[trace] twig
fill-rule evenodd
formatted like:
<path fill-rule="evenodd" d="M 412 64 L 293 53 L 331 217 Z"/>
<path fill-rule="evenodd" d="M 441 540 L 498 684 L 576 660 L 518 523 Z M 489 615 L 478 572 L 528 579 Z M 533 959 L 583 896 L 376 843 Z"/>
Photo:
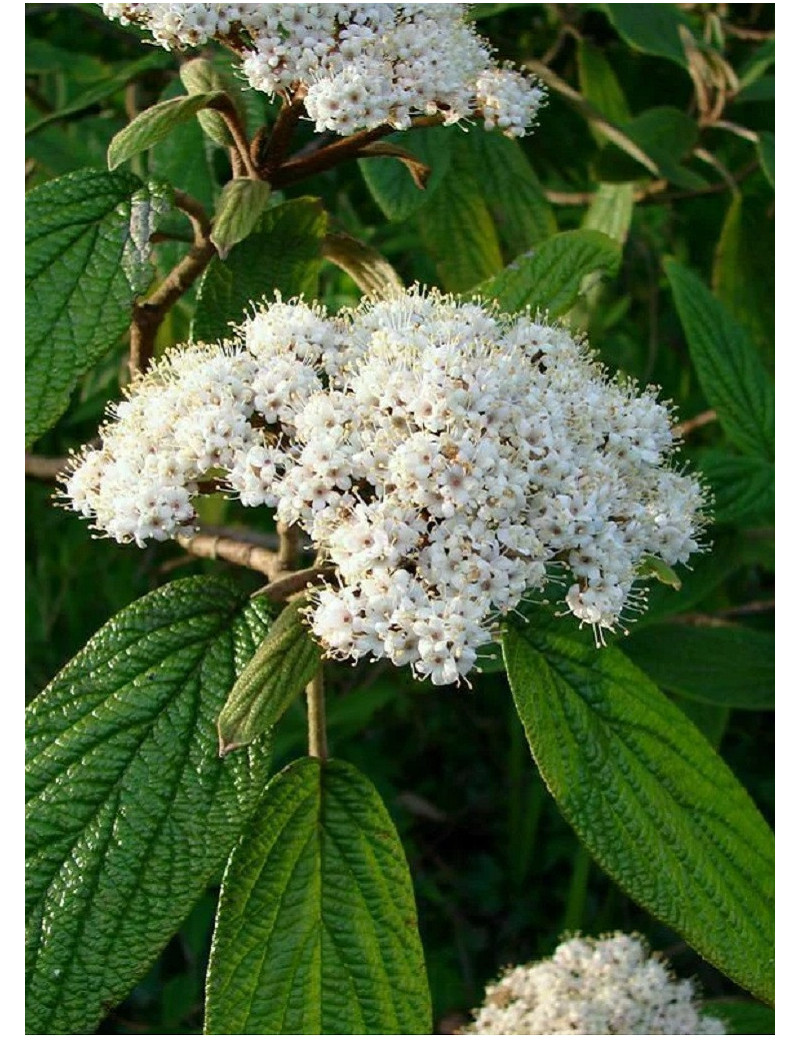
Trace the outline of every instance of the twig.
<path fill-rule="evenodd" d="M 278 576 L 267 585 L 258 590 L 253 594 L 253 598 L 264 596 L 277 603 L 286 601 L 296 593 L 304 591 L 311 585 L 323 583 L 335 574 L 333 566 L 328 565 L 316 565 L 299 571 L 289 572 L 278 572 Z"/>
<path fill-rule="evenodd" d="M 66 468 L 69 462 L 68 457 L 45 457 L 26 453 L 25 458 L 25 475 L 35 479 L 48 482 L 54 481 Z"/>
<path fill-rule="evenodd" d="M 753 601 L 749 603 L 722 609 L 711 614 L 698 612 L 675 615 L 670 621 L 676 623 L 700 627 L 735 627 L 734 618 L 744 616 L 775 611 L 776 603 L 775 599 Z"/>
<path fill-rule="evenodd" d="M 292 137 L 304 111 L 305 89 L 297 92 L 291 102 L 285 101 L 273 125 L 271 133 L 262 154 L 251 154 L 252 159 L 266 179 L 270 180 L 270 174 L 272 170 L 278 168 L 287 156 Z M 258 141 L 254 139 L 253 148 L 257 147 Z"/>
<path fill-rule="evenodd" d="M 322 670 L 321 667 L 306 688 L 308 723 L 308 748 L 309 756 L 316 758 L 323 762 L 327 761 L 328 753 L 325 717 L 324 683 Z"/>
<path fill-rule="evenodd" d="M 215 535 L 200 533 L 192 535 L 178 535 L 175 540 L 184 550 L 197 557 L 207 559 L 221 559 L 250 569 L 265 575 L 273 582 L 282 572 L 277 553 L 259 546 L 245 542 Z"/>
<path fill-rule="evenodd" d="M 216 251 L 210 237 L 210 222 L 201 204 L 184 192 L 176 191 L 174 195 L 176 206 L 186 213 L 193 225 L 194 241 L 187 254 L 172 270 L 147 300 L 134 303 L 130 335 L 130 348 L 129 367 L 132 376 L 145 371 L 152 359 L 157 332 L 168 310 L 188 289 L 203 272 Z"/>
<path fill-rule="evenodd" d="M 688 434 L 694 430 L 717 420 L 717 414 L 715 410 L 709 409 L 688 420 L 673 426 L 671 432 L 675 438 L 683 438 Z"/>

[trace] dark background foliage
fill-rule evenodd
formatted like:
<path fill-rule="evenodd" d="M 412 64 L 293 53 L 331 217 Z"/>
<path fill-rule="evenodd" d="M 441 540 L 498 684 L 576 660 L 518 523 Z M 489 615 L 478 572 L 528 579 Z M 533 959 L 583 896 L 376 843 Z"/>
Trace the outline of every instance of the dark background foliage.
<path fill-rule="evenodd" d="M 469 145 L 477 130 L 457 141 L 460 184 L 468 180 L 477 241 L 459 241 L 442 217 L 453 207 L 446 175 L 405 219 L 387 220 L 356 163 L 344 165 L 284 193 L 321 197 L 334 227 L 367 241 L 390 260 L 404 279 L 464 291 L 535 242 L 536 221 L 550 231 L 595 226 L 624 242 L 619 274 L 589 288 L 570 314 L 608 365 L 644 383 L 658 383 L 684 423 L 710 408 L 692 365 L 662 261 L 669 256 L 692 268 L 749 333 L 768 369 L 774 363 L 774 168 L 768 156 L 774 128 L 774 4 L 603 5 L 479 4 L 473 12 L 501 58 L 534 65 L 550 79 L 549 103 L 522 151 L 541 188 L 534 219 L 518 220 L 523 181 L 511 167 L 503 190 L 486 178 Z M 412 868 L 438 1029 L 446 1033 L 459 1025 L 503 966 L 548 955 L 565 931 L 639 930 L 684 973 L 698 976 L 708 997 L 737 998 L 737 987 L 695 955 L 681 939 L 635 906 L 593 863 L 557 810 L 535 770 L 499 663 L 490 659 L 470 687 L 434 689 L 388 667 L 335 667 L 329 696 L 331 750 L 371 776 L 394 817 Z M 726 490 L 721 482 L 711 550 L 684 578 L 681 592 L 658 588 L 649 617 L 634 627 L 625 649 L 709 736 L 769 821 L 773 817 L 771 690 L 774 551 L 771 501 L 763 496 L 742 506 L 751 489 Z M 103 169 L 109 140 L 137 110 L 179 92 L 176 58 L 141 46 L 136 33 L 105 20 L 96 5 L 28 4 L 26 66 L 27 182 L 30 187 L 84 166 Z M 141 550 L 93 540 L 81 520 L 54 508 L 52 483 L 31 478 L 27 482 L 27 699 L 32 698 L 114 612 L 175 576 L 225 571 L 244 588 L 256 589 L 259 577 L 226 565 L 190 559 L 171 544 Z M 201 1029 L 203 980 L 216 895 L 209 890 L 128 1001 L 108 1014 L 100 1033 L 193 1033 Z M 192 122 L 133 163 L 134 173 L 160 175 L 210 205 L 229 174 L 226 158 Z M 34 445 L 36 456 L 61 457 L 95 435 L 107 400 L 117 397 L 126 359 L 125 340 L 82 380 L 63 419 Z M 204 523 L 271 533 L 269 520 L 220 497 L 205 507 Z M 275 766 L 280 767 L 305 750 L 305 719 L 297 703 L 278 726 Z M 703 634 L 730 629 L 765 634 L 759 654 L 714 655 Z M 719 423 L 709 420 L 686 433 L 685 455 L 702 464 L 723 446 Z M 321 273 L 321 297 L 332 309 L 359 298 L 350 277 L 327 263 Z M 192 295 L 173 310 L 159 337 L 159 349 L 188 337 Z M 700 643 L 675 660 L 665 619 L 700 634 Z M 678 12 L 692 43 L 688 49 L 658 26 L 663 8 Z M 244 94 L 251 131 L 270 117 L 270 101 L 253 93 Z M 164 242 L 156 254 L 162 274 L 175 262 L 182 245 Z M 600 184 L 610 185 L 606 211 L 595 204 Z M 631 156 L 631 141 L 650 160 L 650 169 Z M 130 65 L 150 55 L 151 61 L 131 78 Z M 741 692 L 734 708 L 726 694 L 735 684 Z"/>

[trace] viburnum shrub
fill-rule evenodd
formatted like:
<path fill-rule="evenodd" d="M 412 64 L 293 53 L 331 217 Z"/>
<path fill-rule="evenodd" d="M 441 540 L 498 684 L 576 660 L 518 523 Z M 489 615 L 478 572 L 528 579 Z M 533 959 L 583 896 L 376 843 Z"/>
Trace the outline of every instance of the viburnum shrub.
<path fill-rule="evenodd" d="M 87 519 L 96 535 L 141 547 L 170 540 L 191 556 L 247 567 L 268 584 L 246 589 L 211 571 L 167 582 L 117 613 L 28 707 L 28 1031 L 89 1032 L 131 991 L 207 888 L 222 880 L 206 982 L 206 1033 L 430 1034 L 434 1025 L 411 877 L 392 818 L 370 778 L 328 752 L 324 677 L 342 667 L 403 669 L 416 680 L 421 714 L 427 698 L 447 697 L 454 727 L 485 670 L 507 683 L 532 752 L 556 804 L 599 864 L 635 902 L 675 931 L 730 979 L 764 1001 L 771 1000 L 771 832 L 741 784 L 689 718 L 625 652 L 625 636 L 647 610 L 651 583 L 679 589 L 685 569 L 712 556 L 713 481 L 683 460 L 677 407 L 602 363 L 579 324 L 597 291 L 596 274 L 618 269 L 620 236 L 595 224 L 561 232 L 529 213 L 543 196 L 517 140 L 532 130 L 546 101 L 543 83 L 498 58 L 459 4 L 98 4 L 108 18 L 154 45 L 142 67 L 161 71 L 178 51 L 183 88 L 139 111 L 109 141 L 107 164 L 47 179 L 28 194 L 28 444 L 47 434 L 68 411 L 80 383 L 129 328 L 128 375 L 95 436 L 58 463 L 56 501 Z M 694 983 L 677 981 L 634 937 L 565 941 L 552 961 L 511 970 L 494 985 L 468 1033 L 724 1033 L 724 1023 L 700 1016 Z M 756 349 L 693 273 L 673 260 L 665 268 L 703 388 L 731 442 L 754 467 L 771 455 L 771 398 Z M 334 226 L 316 196 L 286 197 L 296 183 L 317 186 L 356 159 L 376 206 L 395 221 L 441 199 L 449 230 L 435 260 L 441 287 L 405 281 L 374 246 Z M 482 200 L 448 214 L 483 175 L 494 205 L 521 203 L 504 235 L 511 262 L 480 257 L 492 218 Z M 275 728 L 305 690 L 309 753 L 276 771 L 270 761 Z M 228 166 L 210 212 L 186 187 L 208 156 Z M 323 258 L 347 274 L 363 298 L 319 292 Z M 212 526 L 221 505 L 252 516 L 260 537 Z M 164 150 L 189 132 L 205 135 L 187 165 Z M 268 119 L 252 130 L 253 105 Z"/>

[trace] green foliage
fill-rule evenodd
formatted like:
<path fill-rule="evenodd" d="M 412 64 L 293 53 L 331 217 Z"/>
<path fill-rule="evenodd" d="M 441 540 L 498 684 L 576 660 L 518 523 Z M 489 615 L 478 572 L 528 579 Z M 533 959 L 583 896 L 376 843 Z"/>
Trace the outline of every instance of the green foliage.
<path fill-rule="evenodd" d="M 358 164 L 365 182 L 373 198 L 389 220 L 401 221 L 406 219 L 430 201 L 442 182 L 449 168 L 455 131 L 442 127 L 432 127 L 419 130 L 412 135 L 398 133 L 388 136 L 386 143 L 401 149 L 431 171 L 424 189 L 420 188 L 403 162 L 397 158 L 377 156 L 359 159 Z"/>
<path fill-rule="evenodd" d="M 487 299 L 496 299 L 504 311 L 515 312 L 530 306 L 532 311 L 540 311 L 554 318 L 565 313 L 577 300 L 585 285 L 585 277 L 601 272 L 614 272 L 620 261 L 620 247 L 601 231 L 582 231 L 560 232 L 520 257 L 491 280 L 483 283 L 476 288 L 476 293 Z"/>
<path fill-rule="evenodd" d="M 730 442 L 746 454 L 771 460 L 774 452 L 774 391 L 768 375 L 744 329 L 733 319 L 694 273 L 673 260 L 666 260 L 665 267 L 687 339 L 694 366 L 707 400 L 717 412 L 719 420 Z"/>
<path fill-rule="evenodd" d="M 228 336 L 231 323 L 240 322 L 251 303 L 264 297 L 271 298 L 277 289 L 286 298 L 303 295 L 310 300 L 315 295 L 323 242 L 327 225 L 326 215 L 319 202 L 313 199 L 296 199 L 269 210 L 262 219 L 257 230 L 233 248 L 225 260 L 215 258 L 209 265 L 199 286 L 197 307 L 192 325 L 192 336 L 197 341 L 214 341 Z"/>
<path fill-rule="evenodd" d="M 321 665 L 320 652 L 302 621 L 302 613 L 305 602 L 302 598 L 287 605 L 274 623 L 233 687 L 218 720 L 220 752 L 224 753 L 250 743 L 273 726 L 296 696 L 301 693 Z"/>
<path fill-rule="evenodd" d="M 266 208 L 271 194 L 271 188 L 268 183 L 247 178 L 235 178 L 226 184 L 218 200 L 211 237 L 221 260 L 226 260 L 231 247 L 244 240 L 253 232 Z"/>
<path fill-rule="evenodd" d="M 32 190 L 26 200 L 26 443 L 30 443 L 51 427 L 65 410 L 80 377 L 114 346 L 129 324 L 131 303 L 153 277 L 142 246 L 136 241 L 131 219 L 147 221 L 141 210 L 154 215 L 166 204 L 163 187 L 147 187 L 130 174 L 86 170 L 64 176 Z"/>
<path fill-rule="evenodd" d="M 127 126 L 114 137 L 108 149 L 108 168 L 112 170 L 139 153 L 147 150 L 167 137 L 175 127 L 191 119 L 204 109 L 213 108 L 226 99 L 225 93 L 221 91 L 212 91 L 205 93 L 173 98 L 159 103 L 142 112 Z"/>
<path fill-rule="evenodd" d="M 601 652 L 534 616 L 528 624 L 511 626 L 503 639 L 503 649 L 513 694 L 533 755 L 553 797 L 594 857 L 635 900 L 678 931 L 705 957 L 759 997 L 770 1001 L 774 994 L 774 858 L 772 834 L 739 783 L 687 719 L 614 647 Z"/>
<path fill-rule="evenodd" d="M 417 932 L 413 892 L 404 854 L 391 820 L 372 784 L 347 762 L 301 759 L 276 776 L 267 787 L 259 813 L 259 827 L 247 834 L 232 855 L 224 879 L 208 975 L 206 1033 L 283 1034 L 427 1034 L 431 1028 L 430 1004 L 422 950 Z"/>
<path fill-rule="evenodd" d="M 186 579 L 143 597 L 109 621 L 30 706 L 27 713 L 27 1029 L 33 1033 L 92 1032 L 108 1007 L 122 999 L 148 967 L 209 883 L 218 879 L 230 849 L 253 814 L 268 774 L 268 744 L 264 742 L 224 765 L 217 756 L 214 725 L 226 691 L 263 636 L 269 620 L 257 604 L 250 605 L 225 582 L 215 579 Z"/>
<path fill-rule="evenodd" d="M 687 60 L 680 34 L 680 27 L 685 24 L 675 4 L 624 4 L 614 3 L 601 5 L 613 26 L 634 49 L 653 55 L 665 58 L 683 67 L 687 67 Z"/>
<path fill-rule="evenodd" d="M 704 1012 L 710 1016 L 721 1019 L 726 1025 L 726 1032 L 730 1035 L 775 1035 L 775 1013 L 774 1009 L 749 1001 L 721 1000 L 707 1001 L 704 1005 Z"/>

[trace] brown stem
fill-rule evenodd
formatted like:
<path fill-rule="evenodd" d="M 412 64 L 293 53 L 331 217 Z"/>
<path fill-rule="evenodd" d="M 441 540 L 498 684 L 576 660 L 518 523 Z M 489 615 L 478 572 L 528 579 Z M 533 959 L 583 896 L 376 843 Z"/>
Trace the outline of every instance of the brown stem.
<path fill-rule="evenodd" d="M 331 168 L 348 159 L 358 158 L 365 146 L 395 132 L 395 128 L 386 123 L 374 129 L 360 132 L 338 140 L 319 150 L 299 158 L 292 158 L 273 171 L 269 179 L 273 187 L 280 188 Z M 440 115 L 415 117 L 412 121 L 412 128 L 420 128 L 440 125 L 443 119 Z"/>
<path fill-rule="evenodd" d="M 256 571 L 265 575 L 272 581 L 282 572 L 278 558 L 278 554 L 262 547 L 233 539 L 200 533 L 195 535 L 178 535 L 175 540 L 184 550 L 197 557 L 207 559 L 221 559 Z"/>
<path fill-rule="evenodd" d="M 232 102 L 225 98 L 216 109 L 222 117 L 235 143 L 238 156 L 248 176 L 255 180 L 261 178 L 251 158 L 250 148 L 245 129 L 242 124 L 238 113 Z"/>
<path fill-rule="evenodd" d="M 129 368 L 132 376 L 145 371 L 152 360 L 157 332 L 168 310 L 187 290 L 202 273 L 216 251 L 210 239 L 210 222 L 201 204 L 184 192 L 176 191 L 174 196 L 176 206 L 186 213 L 193 225 L 194 241 L 187 254 L 172 270 L 147 300 L 134 303 L 130 337 Z"/>
<path fill-rule="evenodd" d="M 717 420 L 717 414 L 715 410 L 710 409 L 705 411 L 690 419 L 678 424 L 673 427 L 671 432 L 675 438 L 682 438 L 695 429 L 699 428 Z"/>
<path fill-rule="evenodd" d="M 35 479 L 47 482 L 55 481 L 58 476 L 65 471 L 70 459 L 64 457 L 44 457 L 26 453 L 25 458 L 25 475 Z"/>
<path fill-rule="evenodd" d="M 271 180 L 270 173 L 281 165 L 287 156 L 293 134 L 304 112 L 305 89 L 297 92 L 291 102 L 285 100 L 283 105 L 273 125 L 271 133 L 262 154 L 250 156 L 257 165 L 259 171 L 267 180 Z"/>
<path fill-rule="evenodd" d="M 298 527 L 292 525 L 288 526 L 279 522 L 277 528 L 279 542 L 278 557 L 283 570 L 292 571 L 296 567 L 299 550 L 300 535 Z"/>
<path fill-rule="evenodd" d="M 278 571 L 278 576 L 271 581 L 271 583 L 254 592 L 253 597 L 265 596 L 274 602 L 284 602 L 295 594 L 304 591 L 310 586 L 323 583 L 334 574 L 334 568 L 328 565 L 317 565 L 302 570 L 287 573 Z"/>
<path fill-rule="evenodd" d="M 318 758 L 322 762 L 327 761 L 328 753 L 325 717 L 324 680 L 321 667 L 306 688 L 308 724 L 308 749 L 310 757 Z"/>

